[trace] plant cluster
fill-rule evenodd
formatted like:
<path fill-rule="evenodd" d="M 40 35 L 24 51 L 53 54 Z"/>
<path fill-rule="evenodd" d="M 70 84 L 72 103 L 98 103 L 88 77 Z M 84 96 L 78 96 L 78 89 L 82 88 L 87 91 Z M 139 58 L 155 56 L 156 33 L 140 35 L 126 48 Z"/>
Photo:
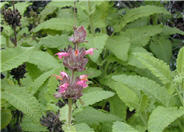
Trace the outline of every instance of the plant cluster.
<path fill-rule="evenodd" d="M 182 9 L 183 2 L 161 1 L 162 2 L 152 1 L 113 1 L 82 1 L 65 1 L 60 2 L 52 1 L 37 1 L 15 2 L 7 1 L 1 2 L 1 62 L 1 132 L 8 132 L 90 132 L 182 132 L 184 129 L 184 52 L 183 41 L 184 31 Z"/>

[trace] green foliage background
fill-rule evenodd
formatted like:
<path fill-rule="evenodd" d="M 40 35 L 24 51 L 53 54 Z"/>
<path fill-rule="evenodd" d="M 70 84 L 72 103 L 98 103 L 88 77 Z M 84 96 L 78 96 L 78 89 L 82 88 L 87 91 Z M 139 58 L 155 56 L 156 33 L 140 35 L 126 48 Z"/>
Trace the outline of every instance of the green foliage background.
<path fill-rule="evenodd" d="M 104 1 L 92 2 L 82 1 L 84 2 L 76 2 L 77 13 L 76 20 L 77 25 L 84 25 L 87 30 L 87 38 L 88 42 L 81 45 L 87 48 L 96 48 L 94 55 L 88 57 L 89 61 L 85 73 L 90 77 L 90 84 L 88 88 L 84 89 L 84 94 L 81 98 L 85 105 L 81 105 L 79 101 L 76 102 L 77 107 L 74 106 L 73 117 L 74 122 L 73 129 L 74 132 L 145 132 L 146 130 L 150 132 L 180 132 L 184 131 L 184 47 L 182 47 L 182 41 L 171 37 L 171 35 L 177 34 L 184 35 L 184 32 L 174 27 L 170 27 L 164 24 L 163 18 L 170 19 L 171 15 L 163 6 L 157 2 L 145 2 L 145 4 L 136 8 L 130 8 L 118 9 L 113 7 L 113 2 Z M 50 110 L 56 112 L 60 110 L 60 118 L 63 122 L 67 122 L 67 105 L 59 109 L 55 104 L 59 101 L 53 97 L 58 83 L 52 75 L 64 70 L 68 72 L 64 67 L 62 63 L 54 54 L 60 50 L 72 44 L 68 41 L 68 37 L 73 33 L 73 25 L 75 24 L 73 8 L 74 2 L 57 2 L 51 1 L 47 5 L 39 14 L 35 14 L 30 17 L 24 15 L 31 2 L 16 2 L 15 7 L 22 13 L 21 28 L 17 29 L 18 46 L 15 48 L 10 39 L 13 34 L 11 27 L 4 22 L 2 25 L 4 29 L 1 34 L 1 63 L 1 72 L 6 76 L 1 81 L 1 127 L 5 128 L 8 124 L 12 124 L 15 120 L 10 112 L 16 109 L 23 112 L 24 116 L 21 125 L 23 131 L 37 132 L 48 131 L 46 128 L 40 125 L 40 117 Z M 12 77 L 9 73 L 10 70 L 17 67 L 25 62 L 27 72 L 24 79 L 21 80 L 21 87 Z M 172 71 L 169 65 L 172 57 L 172 49 L 177 46 L 181 46 L 176 63 L 176 69 Z M 113 27 L 113 33 L 109 36 L 106 27 Z M 34 28 L 29 31 L 28 24 L 33 24 Z M 2 9 L 7 2 L 1 2 L 1 9 Z M 0 21 L 4 21 L 2 16 Z M 154 23 L 149 23 L 151 19 Z M 126 14 L 122 14 L 125 10 Z"/>

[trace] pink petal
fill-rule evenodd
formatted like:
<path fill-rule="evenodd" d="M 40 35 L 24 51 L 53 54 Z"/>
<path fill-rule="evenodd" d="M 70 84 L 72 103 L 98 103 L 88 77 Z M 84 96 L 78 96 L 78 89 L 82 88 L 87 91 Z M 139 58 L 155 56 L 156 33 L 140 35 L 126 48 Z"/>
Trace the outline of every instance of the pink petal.
<path fill-rule="evenodd" d="M 80 80 L 82 80 L 88 81 L 88 75 L 80 75 L 79 79 L 80 77 Z"/>
<path fill-rule="evenodd" d="M 58 58 L 61 59 L 62 59 L 63 56 L 67 56 L 70 55 L 66 52 L 59 52 L 54 55 L 58 55 Z"/>
<path fill-rule="evenodd" d="M 68 77 L 67 73 L 63 72 L 60 72 L 60 74 L 63 78 L 65 77 L 69 78 Z"/>
<path fill-rule="evenodd" d="M 57 91 L 60 93 L 64 93 L 68 87 L 69 84 L 68 83 L 64 83 L 64 84 L 59 86 L 60 89 Z"/>
<path fill-rule="evenodd" d="M 87 85 L 86 81 L 80 80 L 82 81 L 78 81 L 77 84 L 78 85 L 82 86 L 84 88 L 88 87 L 88 83 Z"/>
<path fill-rule="evenodd" d="M 85 51 L 85 55 L 89 54 L 92 55 L 93 55 L 93 52 L 95 48 L 91 48 Z"/>

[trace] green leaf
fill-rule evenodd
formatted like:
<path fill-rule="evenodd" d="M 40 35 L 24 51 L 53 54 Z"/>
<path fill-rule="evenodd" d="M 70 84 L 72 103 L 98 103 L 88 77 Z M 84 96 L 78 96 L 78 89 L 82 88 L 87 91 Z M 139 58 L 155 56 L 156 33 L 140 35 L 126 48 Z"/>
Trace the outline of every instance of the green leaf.
<path fill-rule="evenodd" d="M 33 121 L 35 122 L 39 122 L 41 115 L 41 108 L 39 103 L 36 99 L 36 98 L 31 95 L 26 91 L 24 87 L 11 86 L 10 88 L 8 87 L 6 87 L 5 91 L 2 92 L 2 98 L 4 99 L 13 106 L 24 113 L 26 115 Z"/>
<path fill-rule="evenodd" d="M 22 17 L 23 15 L 26 10 L 28 6 L 32 4 L 31 2 L 19 2 L 15 4 L 15 8 L 18 9 L 18 10 L 20 13 Z"/>
<path fill-rule="evenodd" d="M 76 131 L 77 132 L 93 132 L 95 131 L 86 124 L 84 123 L 80 123 L 82 124 L 77 124 L 75 125 Z"/>
<path fill-rule="evenodd" d="M 42 84 L 53 74 L 54 74 L 55 69 L 51 70 L 42 74 L 37 78 L 35 79 L 33 83 L 30 84 L 30 86 L 27 86 L 30 93 L 30 94 L 34 95 Z"/>
<path fill-rule="evenodd" d="M 112 132 L 138 132 L 138 131 L 134 129 L 134 128 L 127 124 L 123 122 L 121 122 L 117 121 L 113 123 L 113 128 Z"/>
<path fill-rule="evenodd" d="M 129 38 L 125 37 L 122 35 L 119 36 L 109 37 L 108 41 L 107 39 L 107 43 L 106 45 L 107 49 L 109 49 L 117 58 L 121 60 L 126 61 L 128 57 L 128 53 L 130 46 L 130 42 Z"/>
<path fill-rule="evenodd" d="M 156 57 L 162 60 L 164 60 L 168 65 L 170 62 L 170 61 L 172 54 L 172 46 L 171 42 L 168 38 L 161 36 L 163 37 L 155 37 L 152 41 L 150 45 L 151 52 L 152 51 L 155 55 Z"/>
<path fill-rule="evenodd" d="M 102 34 L 97 36 L 93 36 L 89 34 L 87 38 L 88 41 L 89 42 L 83 45 L 87 48 L 96 48 L 96 50 L 94 50 L 94 54 L 93 55 L 89 55 L 90 59 L 95 62 L 97 62 L 99 56 L 104 48 L 105 45 L 108 37 L 106 34 Z"/>
<path fill-rule="evenodd" d="M 179 34 L 184 35 L 184 32 L 183 31 L 178 29 L 179 28 L 174 27 L 164 26 L 163 29 L 162 33 L 165 35 Z"/>
<path fill-rule="evenodd" d="M 88 75 L 88 78 L 92 78 L 97 77 L 101 75 L 101 71 L 96 69 L 97 68 L 87 67 L 86 66 L 86 70 L 80 73 L 81 74 L 79 75 L 84 74 Z"/>
<path fill-rule="evenodd" d="M 178 118 L 182 116 L 183 114 L 184 116 L 184 108 L 179 108 L 179 109 L 175 107 L 170 107 L 166 108 L 164 107 L 158 106 L 151 114 L 148 121 L 148 130 L 151 132 L 162 132 L 167 126 Z"/>
<path fill-rule="evenodd" d="M 49 130 L 45 129 L 47 128 L 43 126 L 42 127 L 40 123 L 35 123 L 30 120 L 28 116 L 24 116 L 22 121 L 21 124 L 21 129 L 22 127 L 23 131 L 30 132 L 40 132 L 44 131 L 44 132 Z"/>
<path fill-rule="evenodd" d="M 118 96 L 114 96 L 110 99 L 109 104 L 110 102 L 110 113 L 115 115 L 121 118 L 121 120 L 122 118 L 124 122 L 126 118 L 126 112 L 127 108 L 123 102 L 122 102 Z"/>
<path fill-rule="evenodd" d="M 84 123 L 90 124 L 102 122 L 111 122 L 119 120 L 121 120 L 120 118 L 115 116 L 111 114 L 106 113 L 108 112 L 103 112 L 95 109 L 91 107 L 87 107 L 85 108 L 81 111 L 76 114 L 75 115 L 75 120 L 80 123 L 81 122 L 86 122 Z"/>
<path fill-rule="evenodd" d="M 51 29 L 49 30 L 64 31 L 71 31 L 73 28 L 74 23 L 73 19 L 69 19 L 68 17 L 68 19 L 60 18 L 54 18 L 50 19 L 46 21 L 45 21 L 37 26 L 38 27 L 34 28 L 33 32 L 37 32 L 41 30 L 46 30 Z"/>
<path fill-rule="evenodd" d="M 140 62 L 149 70 L 153 73 L 152 74 L 159 78 L 162 83 L 165 84 L 170 83 L 172 79 L 171 76 L 171 72 L 169 66 L 164 62 L 163 61 L 156 58 L 150 55 L 143 53 L 135 53 L 135 55 Z"/>
<path fill-rule="evenodd" d="M 32 51 L 32 48 L 26 48 L 18 47 L 16 48 L 9 48 L 5 50 L 3 50 L 1 51 L 2 57 L 2 67 L 1 67 L 2 72 L 4 71 L 11 70 L 13 68 L 17 67 L 27 61 L 32 54 L 31 55 Z"/>
<path fill-rule="evenodd" d="M 177 68 L 177 72 L 180 73 L 184 73 L 184 47 L 180 49 L 177 60 L 177 66 L 176 64 Z"/>
<path fill-rule="evenodd" d="M 147 97 L 151 97 L 155 99 L 156 99 L 164 105 L 167 105 L 169 101 L 169 94 L 165 87 L 162 87 L 158 84 L 156 82 L 144 77 L 142 77 L 135 75 L 127 75 L 121 74 L 123 75 L 117 75 L 112 77 L 112 79 L 116 81 L 121 82 L 127 86 L 135 90 L 139 90 L 144 92 L 144 93 L 149 96 Z"/>
<path fill-rule="evenodd" d="M 142 17 L 151 16 L 149 15 L 158 14 L 162 14 L 160 13 L 168 15 L 171 14 L 163 7 L 155 6 L 147 5 L 145 6 L 141 6 L 137 8 L 131 9 L 124 15 L 121 25 L 121 28 L 118 30 L 120 30 L 129 23 L 134 21 Z"/>
<path fill-rule="evenodd" d="M 84 101 L 84 106 L 86 106 L 94 104 L 97 102 L 98 102 L 111 97 L 115 94 L 114 93 L 109 91 L 101 91 L 97 90 L 97 91 L 90 92 L 84 93 L 84 94 L 81 98 L 82 101 Z"/>
<path fill-rule="evenodd" d="M 62 49 L 66 48 L 68 44 L 67 45 L 68 41 L 68 36 L 64 35 L 59 36 L 59 35 L 54 36 L 48 35 L 48 36 L 41 39 L 39 43 L 39 46 L 43 46 L 47 48 L 55 48 Z"/>
<path fill-rule="evenodd" d="M 129 38 L 131 45 L 136 46 L 146 46 L 144 45 L 148 44 L 149 41 L 151 36 L 153 36 L 162 32 L 162 26 L 160 25 L 150 26 L 150 25 L 148 26 L 144 26 L 133 28 L 129 28 L 125 31 L 121 33 L 121 37 L 122 36 Z"/>
<path fill-rule="evenodd" d="M 135 92 L 127 86 L 125 85 L 121 82 L 116 82 L 112 80 L 113 81 L 109 82 L 108 86 L 116 91 L 117 94 L 122 101 L 128 106 L 132 108 L 137 108 L 139 103 L 138 101 L 139 99 L 137 94 L 135 93 L 137 92 Z"/>
<path fill-rule="evenodd" d="M 46 71 L 50 69 L 55 69 L 53 68 L 61 67 L 62 70 L 64 68 L 62 64 L 59 64 L 57 60 L 47 52 L 45 52 L 34 50 L 32 53 L 32 54 L 29 58 L 28 62 L 34 64 L 38 66 L 38 68 L 42 70 L 42 71 Z"/>
<path fill-rule="evenodd" d="M 10 110 L 8 109 L 4 110 L 3 108 L 1 111 L 1 129 L 5 128 L 10 122 L 12 118 L 12 115 Z"/>

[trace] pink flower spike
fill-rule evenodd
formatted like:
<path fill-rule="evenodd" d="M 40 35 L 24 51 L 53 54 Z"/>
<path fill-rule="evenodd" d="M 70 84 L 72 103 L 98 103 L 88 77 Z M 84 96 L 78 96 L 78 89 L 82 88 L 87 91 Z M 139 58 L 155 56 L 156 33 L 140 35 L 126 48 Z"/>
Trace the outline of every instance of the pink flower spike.
<path fill-rule="evenodd" d="M 87 81 L 88 81 L 88 75 L 80 75 L 79 79 L 80 77 L 80 80 Z"/>
<path fill-rule="evenodd" d="M 64 93 L 68 87 L 69 84 L 68 83 L 64 83 L 64 84 L 59 86 L 60 89 L 57 91 L 60 93 Z"/>
<path fill-rule="evenodd" d="M 60 72 L 60 74 L 63 78 L 65 77 L 69 78 L 68 77 L 67 73 L 63 72 Z"/>
<path fill-rule="evenodd" d="M 92 55 L 93 55 L 93 52 L 95 48 L 91 48 L 85 51 L 85 55 L 89 54 Z"/>
<path fill-rule="evenodd" d="M 58 55 L 58 58 L 61 59 L 62 59 L 63 56 L 67 56 L 70 55 L 66 52 L 59 52 L 54 55 Z"/>
<path fill-rule="evenodd" d="M 78 81 L 77 84 L 78 85 L 82 86 L 84 88 L 88 87 L 88 83 L 87 85 L 86 81 L 80 80 L 82 81 Z"/>

